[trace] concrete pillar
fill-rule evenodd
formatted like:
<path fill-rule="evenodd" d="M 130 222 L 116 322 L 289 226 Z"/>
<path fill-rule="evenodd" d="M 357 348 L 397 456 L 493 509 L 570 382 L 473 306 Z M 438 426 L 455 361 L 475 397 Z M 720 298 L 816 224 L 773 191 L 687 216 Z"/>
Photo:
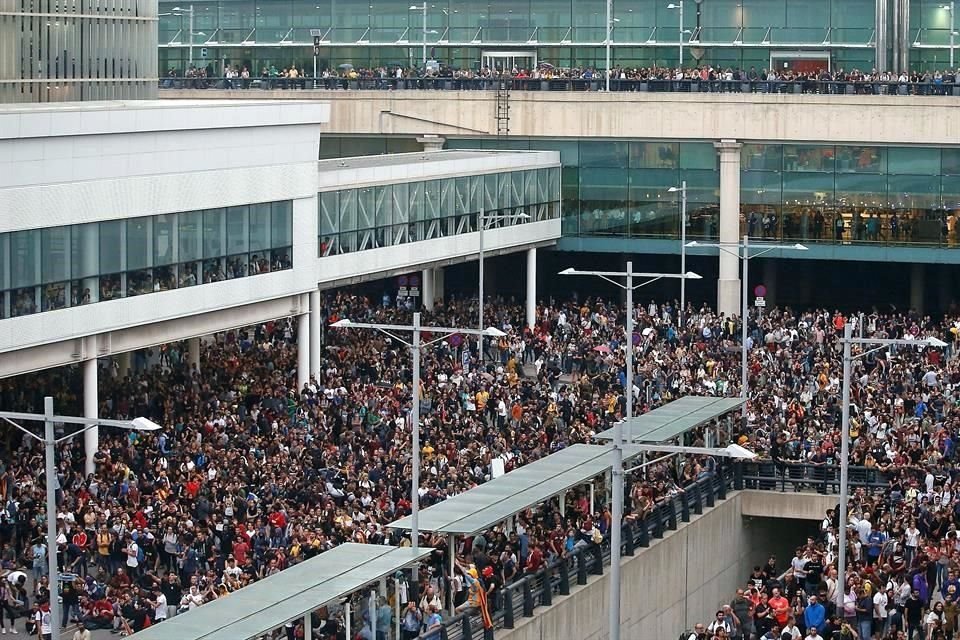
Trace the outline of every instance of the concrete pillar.
<path fill-rule="evenodd" d="M 324 328 L 323 323 L 324 321 L 322 313 L 322 295 L 319 289 L 310 293 L 311 324 L 310 337 L 310 371 L 313 376 L 319 379 L 320 369 L 322 365 L 322 356 Z"/>
<path fill-rule="evenodd" d="M 532 248 L 527 251 L 526 286 L 526 323 L 528 327 L 533 328 L 536 322 L 536 304 L 537 288 L 536 284 L 537 276 L 537 248 Z"/>
<path fill-rule="evenodd" d="M 426 134 L 416 138 L 416 141 L 422 145 L 424 151 L 430 152 L 443 150 L 445 142 L 445 138 L 434 134 Z"/>
<path fill-rule="evenodd" d="M 761 284 L 764 285 L 767 291 L 765 298 L 768 306 L 772 306 L 776 305 L 778 262 L 774 259 L 763 260 L 761 272 L 762 276 Z"/>
<path fill-rule="evenodd" d="M 925 264 L 913 263 L 911 270 L 910 295 L 910 305 L 913 310 L 920 314 L 924 313 L 925 273 Z"/>
<path fill-rule="evenodd" d="M 98 418 L 98 370 L 95 350 L 91 350 L 87 354 L 90 358 L 82 362 L 84 404 L 84 418 Z M 85 466 L 85 474 L 94 473 L 95 469 L 94 457 L 99 447 L 99 428 L 95 426 L 84 432 Z"/>
<path fill-rule="evenodd" d="M 445 267 L 435 267 L 433 270 L 434 297 L 436 302 L 438 300 L 442 302 L 445 298 Z"/>
<path fill-rule="evenodd" d="M 310 352 L 310 330 L 311 314 L 309 310 L 298 317 L 297 336 L 298 341 L 297 348 L 298 355 L 297 374 L 297 378 L 298 394 L 309 380 Z"/>
<path fill-rule="evenodd" d="M 740 153 L 742 145 L 734 140 L 723 140 L 714 144 L 720 155 L 720 207 L 719 242 L 736 246 L 740 241 L 740 174 L 741 158 Z M 732 246 L 733 253 L 719 252 L 718 311 L 728 316 L 740 314 L 740 295 L 739 262 L 736 251 Z"/>
<path fill-rule="evenodd" d="M 428 311 L 433 311 L 435 304 L 435 273 L 436 269 L 432 268 L 422 269 L 421 284 L 422 282 L 422 291 L 421 298 L 423 308 Z"/>
<path fill-rule="evenodd" d="M 201 361 L 200 337 L 196 337 L 188 339 L 188 361 L 191 372 L 200 370 Z"/>
<path fill-rule="evenodd" d="M 130 374 L 132 357 L 130 352 L 124 352 L 117 355 L 117 377 L 122 379 Z"/>

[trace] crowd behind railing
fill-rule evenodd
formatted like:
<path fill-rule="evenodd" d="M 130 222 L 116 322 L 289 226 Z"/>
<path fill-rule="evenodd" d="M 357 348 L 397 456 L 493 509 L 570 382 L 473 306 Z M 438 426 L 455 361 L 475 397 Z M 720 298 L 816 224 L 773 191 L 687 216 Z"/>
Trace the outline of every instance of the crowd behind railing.
<path fill-rule="evenodd" d="M 204 344 L 199 370 L 191 370 L 184 344 L 134 353 L 131 372 L 112 368 L 101 374 L 99 414 L 114 417 L 147 416 L 165 427 L 159 433 L 130 436 L 103 429 L 94 475 L 83 475 L 82 446 L 71 440 L 59 446 L 58 561 L 78 578 L 63 585 L 64 625 L 77 618 L 86 625 L 132 632 L 220 597 L 343 542 L 410 544 L 387 524 L 409 512 L 411 371 L 407 350 L 380 334 L 327 329 L 316 373 L 304 388 L 296 389 L 296 323 L 283 320 L 223 334 Z M 960 371 L 953 355 L 960 325 L 957 317 L 874 311 L 848 317 L 838 311 L 771 309 L 748 319 L 750 396 L 746 422 L 718 432 L 770 458 L 769 466 L 742 475 L 742 483 L 773 487 L 797 479 L 781 470 L 796 462 L 828 468 L 838 461 L 840 404 L 838 335 L 850 319 L 867 335 L 901 338 L 935 336 L 948 342 L 947 349 L 901 348 L 866 356 L 855 368 L 853 463 L 891 475 L 886 496 L 902 495 L 900 506 L 922 503 L 905 485 L 939 451 L 952 460 Z M 623 416 L 625 361 L 621 332 L 626 310 L 602 299 L 544 301 L 532 328 L 525 327 L 523 306 L 490 299 L 486 319 L 508 335 L 491 343 L 482 362 L 472 341 L 457 334 L 434 344 L 422 358 L 421 505 L 427 507 L 488 480 L 496 458 L 507 471 L 593 436 Z M 438 549 L 410 581 L 401 618 L 405 638 L 439 635 L 451 603 L 462 610 L 484 609 L 481 589 L 495 612 L 489 624 L 508 624 L 497 608 L 500 589 L 529 605 L 525 586 L 506 588 L 526 576 L 532 590 L 550 563 L 605 547 L 612 522 L 602 480 L 595 484 L 597 502 L 585 487 L 568 492 L 562 509 L 558 501 L 518 515 L 515 527 L 457 539 L 453 550 L 444 536 L 424 536 L 422 543 Z M 683 395 L 737 396 L 740 388 L 739 321 L 690 304 L 680 324 L 675 301 L 636 306 L 635 409 L 639 414 Z M 28 440 L 7 435 L 0 481 L 4 502 L 0 525 L 5 582 L 9 620 L 43 618 L 45 553 L 41 451 Z M 711 504 L 729 485 L 718 481 L 737 471 L 706 455 L 658 462 L 628 476 L 625 545 L 670 529 L 688 508 Z M 55 389 L 62 412 L 81 411 L 78 371 L 62 370 L 0 381 L 0 405 L 38 411 L 44 395 Z M 409 322 L 410 304 L 378 304 L 348 291 L 330 295 L 323 310 L 327 324 L 341 318 L 379 322 Z M 471 326 L 477 314 L 476 298 L 440 302 L 424 321 L 443 326 Z M 318 610 L 314 637 L 336 636 L 341 614 L 334 608 Z M 391 606 L 383 604 L 383 616 L 367 622 L 367 636 L 388 632 Z M 943 505 L 959 501 L 931 474 Z M 706 443 L 711 425 L 688 436 L 690 444 Z M 909 521 L 898 509 L 889 531 Z M 447 575 L 451 553 L 461 568 Z M 875 493 L 863 492 L 854 506 L 866 503 Z M 539 599 L 551 598 L 552 590 L 540 588 Z M 815 487 L 818 476 L 799 481 Z"/>
<path fill-rule="evenodd" d="M 396 66 L 358 69 L 347 63 L 336 69 L 326 69 L 316 75 L 295 64 L 287 66 L 265 65 L 258 72 L 243 64 L 216 69 L 212 63 L 206 67 L 171 68 L 160 82 L 161 89 L 268 89 L 383 90 L 419 89 L 430 90 L 493 90 L 506 86 L 515 91 L 598 91 L 607 89 L 606 71 L 590 67 L 562 69 L 543 63 L 535 69 L 512 68 L 455 69 L 442 66 L 427 69 Z M 756 68 L 716 67 L 704 65 L 687 68 L 651 67 L 617 67 L 610 70 L 609 90 L 621 92 L 680 92 L 910 95 L 960 95 L 960 73 L 952 68 L 898 73 L 839 69 L 810 72 Z"/>

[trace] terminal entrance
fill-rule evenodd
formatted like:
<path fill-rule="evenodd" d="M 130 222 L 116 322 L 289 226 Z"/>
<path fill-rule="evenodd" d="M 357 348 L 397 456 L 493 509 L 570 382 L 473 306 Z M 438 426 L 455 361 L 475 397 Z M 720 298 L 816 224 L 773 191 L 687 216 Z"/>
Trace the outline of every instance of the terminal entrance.
<path fill-rule="evenodd" d="M 485 68 L 498 71 L 509 71 L 513 69 L 530 71 L 536 68 L 538 63 L 537 54 L 535 51 L 483 51 L 481 55 L 481 68 Z"/>

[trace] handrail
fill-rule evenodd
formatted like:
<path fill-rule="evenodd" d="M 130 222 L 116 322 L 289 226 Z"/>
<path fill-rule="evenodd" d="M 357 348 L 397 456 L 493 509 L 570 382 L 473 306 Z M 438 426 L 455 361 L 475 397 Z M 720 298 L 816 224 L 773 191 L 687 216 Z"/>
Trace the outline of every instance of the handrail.
<path fill-rule="evenodd" d="M 679 493 L 658 502 L 647 516 L 623 523 L 623 556 L 632 556 L 638 548 L 649 547 L 652 540 L 661 538 L 707 508 L 725 499 L 729 490 L 753 489 L 786 492 L 810 489 L 831 495 L 839 492 L 839 466 L 767 459 L 753 461 L 719 462 L 715 472 L 703 476 Z M 495 629 L 513 629 L 518 619 L 532 617 L 537 607 L 551 605 L 554 595 L 569 595 L 571 584 L 586 585 L 590 575 L 601 575 L 610 562 L 611 551 L 607 537 L 599 546 L 592 542 L 581 540 L 570 555 L 551 560 L 537 574 L 527 574 L 496 591 L 491 601 L 491 616 Z M 480 640 L 485 637 L 482 622 L 476 611 L 468 610 L 443 620 L 442 640 Z M 849 483 L 852 488 L 863 487 L 870 491 L 887 487 L 887 471 L 852 465 L 849 469 Z M 434 632 L 421 634 L 421 638 L 430 637 Z"/>
<path fill-rule="evenodd" d="M 449 76 L 405 77 L 315 77 L 303 76 L 295 78 L 267 77 L 234 78 L 169 76 L 159 79 L 159 89 L 236 90 L 302 90 L 306 89 L 329 90 L 416 90 L 493 91 L 502 80 L 509 80 L 513 91 L 601 91 L 605 82 L 601 74 L 590 77 L 554 78 L 522 78 L 512 77 L 464 78 Z M 663 78 L 631 79 L 610 79 L 610 90 L 614 92 L 664 93 L 769 93 L 780 94 L 960 96 L 960 74 L 955 82 L 913 82 L 858 80 L 841 81 L 809 79 L 771 80 L 675 79 Z"/>

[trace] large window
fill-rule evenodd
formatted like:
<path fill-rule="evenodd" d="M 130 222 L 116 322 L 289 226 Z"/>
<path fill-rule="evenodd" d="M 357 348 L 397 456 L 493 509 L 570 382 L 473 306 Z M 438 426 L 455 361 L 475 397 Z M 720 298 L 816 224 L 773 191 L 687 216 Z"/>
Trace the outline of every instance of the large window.
<path fill-rule="evenodd" d="M 493 219 L 487 221 L 487 228 L 551 219 L 559 216 L 560 168 L 497 173 L 324 192 L 318 195 L 319 257 L 341 254 L 476 231 L 480 210 Z"/>
<path fill-rule="evenodd" d="M 176 213 L 0 234 L 0 319 L 139 295 L 292 267 L 292 202 L 284 201 L 221 209 Z"/>

